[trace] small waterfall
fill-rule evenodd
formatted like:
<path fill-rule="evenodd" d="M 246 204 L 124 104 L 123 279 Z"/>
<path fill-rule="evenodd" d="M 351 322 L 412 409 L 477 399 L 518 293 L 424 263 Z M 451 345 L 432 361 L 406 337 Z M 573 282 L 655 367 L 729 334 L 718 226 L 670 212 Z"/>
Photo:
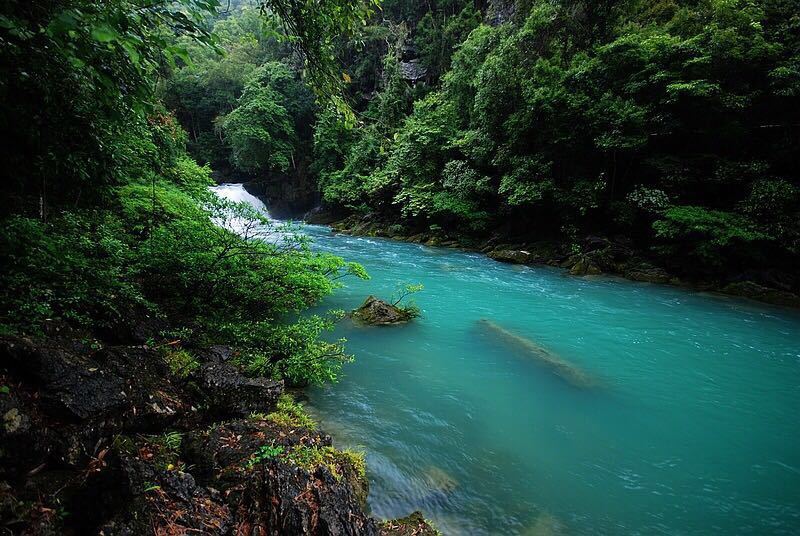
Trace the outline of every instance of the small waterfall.
<path fill-rule="evenodd" d="M 236 202 L 245 202 L 253 207 L 271 220 L 274 220 L 270 215 L 266 206 L 262 201 L 248 192 L 246 190 L 242 184 L 232 183 L 225 183 L 211 188 L 217 195 L 225 199 Z"/>
<path fill-rule="evenodd" d="M 270 221 L 265 225 L 261 224 L 254 225 L 251 218 L 238 216 L 233 212 L 223 217 L 215 218 L 216 224 L 249 239 L 257 239 L 277 245 L 293 247 L 296 242 L 297 230 L 288 222 L 275 219 L 271 216 L 266 206 L 260 199 L 246 191 L 242 184 L 226 183 L 209 188 L 218 196 L 232 202 L 247 204 Z"/>

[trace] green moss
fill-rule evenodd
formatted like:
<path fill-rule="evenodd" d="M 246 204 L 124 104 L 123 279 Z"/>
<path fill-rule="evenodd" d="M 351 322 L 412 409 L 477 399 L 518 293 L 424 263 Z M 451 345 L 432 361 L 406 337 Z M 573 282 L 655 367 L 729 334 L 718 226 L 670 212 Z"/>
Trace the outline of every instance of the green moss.
<path fill-rule="evenodd" d="M 117 452 L 123 454 L 131 455 L 135 454 L 136 450 L 136 446 L 134 441 L 130 436 L 117 435 L 112 444 L 112 448 Z"/>
<path fill-rule="evenodd" d="M 291 395 L 284 393 L 279 398 L 276 407 L 276 411 L 270 413 L 265 416 L 265 419 L 280 425 L 295 428 L 300 427 L 312 430 L 316 429 L 316 424 L 301 405 L 294 400 Z"/>
<path fill-rule="evenodd" d="M 349 450 L 341 451 L 329 446 L 312 446 L 298 445 L 283 453 L 280 457 L 282 461 L 302 468 L 310 472 L 321 466 L 326 467 L 336 480 L 341 480 L 348 467 L 355 470 L 360 479 L 366 476 L 366 468 L 363 453 Z"/>
<path fill-rule="evenodd" d="M 200 365 L 196 358 L 185 350 L 181 349 L 177 350 L 171 350 L 165 354 L 165 359 L 170 370 L 175 376 L 184 379 L 189 376 L 200 367 Z"/>
<path fill-rule="evenodd" d="M 417 511 L 406 517 L 384 521 L 380 524 L 381 534 L 400 536 L 441 536 L 441 532 L 434 526 L 432 522 L 424 517 L 421 512 Z"/>
<path fill-rule="evenodd" d="M 121 455 L 140 458 L 160 469 L 167 470 L 180 469 L 185 465 L 179 460 L 182 435 L 175 431 L 159 435 L 139 436 L 135 437 L 120 435 L 115 438 L 111 448 Z"/>
<path fill-rule="evenodd" d="M 351 449 L 345 449 L 337 452 L 339 457 L 354 468 L 359 478 L 366 479 L 366 463 L 365 452 Z"/>

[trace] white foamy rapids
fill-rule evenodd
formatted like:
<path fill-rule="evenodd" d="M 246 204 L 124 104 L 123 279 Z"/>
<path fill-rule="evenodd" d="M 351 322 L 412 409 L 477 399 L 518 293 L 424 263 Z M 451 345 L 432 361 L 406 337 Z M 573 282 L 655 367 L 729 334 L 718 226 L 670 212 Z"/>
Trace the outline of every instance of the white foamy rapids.
<path fill-rule="evenodd" d="M 211 188 L 218 196 L 236 202 L 245 202 L 253 207 L 268 218 L 272 219 L 265 204 L 262 201 L 245 190 L 242 184 L 226 183 Z"/>
<path fill-rule="evenodd" d="M 215 220 L 216 224 L 248 238 L 255 238 L 276 243 L 285 241 L 288 237 L 286 230 L 282 222 L 272 218 L 266 206 L 260 199 L 246 191 L 242 184 L 226 183 L 210 188 L 216 195 L 224 199 L 235 202 L 248 204 L 261 214 L 269 219 L 271 225 L 265 226 L 261 225 L 254 227 L 253 223 L 249 218 L 231 217 Z"/>

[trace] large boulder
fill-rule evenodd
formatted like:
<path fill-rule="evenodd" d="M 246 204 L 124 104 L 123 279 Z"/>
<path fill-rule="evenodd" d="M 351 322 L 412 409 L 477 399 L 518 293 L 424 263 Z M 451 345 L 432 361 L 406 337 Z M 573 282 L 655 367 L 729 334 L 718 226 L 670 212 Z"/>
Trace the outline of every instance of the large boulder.
<path fill-rule="evenodd" d="M 661 268 L 650 266 L 639 266 L 625 273 L 625 277 L 632 280 L 643 282 L 666 284 L 672 280 L 672 276 Z"/>
<path fill-rule="evenodd" d="M 573 265 L 571 266 L 569 271 L 571 275 L 576 275 L 580 276 L 587 275 L 598 275 L 602 273 L 602 271 L 595 263 L 591 256 L 587 255 L 578 255 Z"/>
<path fill-rule="evenodd" d="M 534 261 L 534 258 L 531 253 L 525 250 L 505 249 L 500 249 L 487 252 L 487 256 L 496 261 L 514 264 L 528 264 Z"/>
<path fill-rule="evenodd" d="M 407 322 L 413 318 L 413 314 L 401 308 L 370 295 L 361 306 L 351 313 L 352 318 L 364 324 L 371 325 L 389 325 Z"/>
<path fill-rule="evenodd" d="M 284 388 L 283 381 L 276 381 L 265 378 L 251 378 L 244 375 L 234 366 L 223 361 L 212 360 L 202 366 L 199 374 L 204 395 L 208 397 L 210 409 L 215 415 L 226 416 L 246 416 L 254 412 L 264 412 L 273 407 Z"/>
<path fill-rule="evenodd" d="M 186 436 L 184 454 L 195 469 L 199 479 L 211 488 L 225 490 L 227 503 L 235 515 L 236 533 L 291 534 L 371 535 L 377 533 L 377 523 L 365 514 L 361 491 L 366 485 L 365 476 L 348 455 L 331 448 L 331 437 L 309 429 L 279 425 L 269 421 L 249 419 L 229 422 Z"/>

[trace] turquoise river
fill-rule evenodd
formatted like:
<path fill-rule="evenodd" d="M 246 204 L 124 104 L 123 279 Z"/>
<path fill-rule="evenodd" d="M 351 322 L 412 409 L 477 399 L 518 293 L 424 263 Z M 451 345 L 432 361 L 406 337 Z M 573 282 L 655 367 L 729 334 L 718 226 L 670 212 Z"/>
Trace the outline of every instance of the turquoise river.
<path fill-rule="evenodd" d="M 306 226 L 300 229 L 314 239 L 314 248 L 362 263 L 372 277 L 369 281 L 349 280 L 323 307 L 352 310 L 370 294 L 386 298 L 402 283 L 422 283 L 425 289 L 414 297 L 423 317 L 405 326 L 364 328 L 343 320 L 334 335 L 346 338 L 356 361 L 346 366 L 339 384 L 309 390 L 309 407 L 338 446 L 365 449 L 371 486 L 369 502 L 373 515 L 389 518 L 420 510 L 446 534 L 799 534 L 800 522 L 800 312 L 712 294 L 610 278 L 575 278 L 558 269 L 504 265 L 477 254 L 378 239 L 334 235 L 324 226 Z M 537 358 L 536 347 L 581 372 L 586 382 L 567 382 L 552 365 Z M 264 207 L 237 184 L 215 188 L 220 195 Z"/>

